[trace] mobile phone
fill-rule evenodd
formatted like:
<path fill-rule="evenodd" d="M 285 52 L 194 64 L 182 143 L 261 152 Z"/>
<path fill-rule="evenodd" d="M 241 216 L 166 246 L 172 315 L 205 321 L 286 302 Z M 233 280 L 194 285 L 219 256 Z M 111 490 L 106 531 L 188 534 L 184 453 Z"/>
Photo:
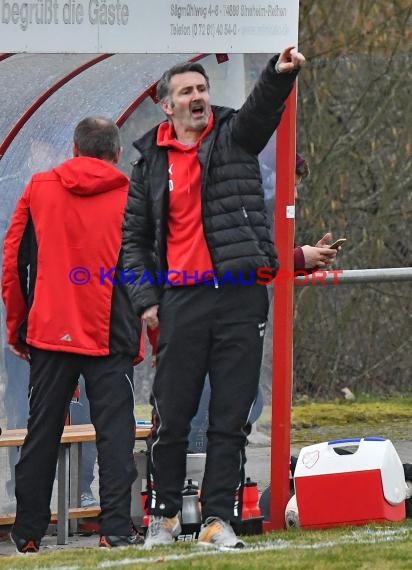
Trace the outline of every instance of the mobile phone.
<path fill-rule="evenodd" d="M 327 246 L 328 248 L 333 249 L 337 249 L 343 245 L 347 240 L 346 238 L 341 238 L 337 240 L 332 244 Z"/>

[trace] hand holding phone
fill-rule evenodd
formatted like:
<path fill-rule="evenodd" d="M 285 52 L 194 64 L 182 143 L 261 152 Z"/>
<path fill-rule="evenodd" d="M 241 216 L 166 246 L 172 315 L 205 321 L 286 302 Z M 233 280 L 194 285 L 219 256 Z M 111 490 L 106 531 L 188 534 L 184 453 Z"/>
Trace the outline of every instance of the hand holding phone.
<path fill-rule="evenodd" d="M 340 238 L 330 245 L 327 246 L 328 248 L 333 249 L 338 249 L 348 240 L 345 238 Z"/>

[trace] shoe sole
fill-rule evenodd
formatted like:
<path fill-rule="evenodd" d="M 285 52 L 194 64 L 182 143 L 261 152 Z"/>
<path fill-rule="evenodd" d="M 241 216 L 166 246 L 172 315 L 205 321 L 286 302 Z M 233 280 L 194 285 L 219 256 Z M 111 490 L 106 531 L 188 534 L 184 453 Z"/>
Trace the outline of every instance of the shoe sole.
<path fill-rule="evenodd" d="M 235 549 L 239 550 L 246 547 L 246 544 L 242 541 L 244 540 L 239 540 L 234 544 L 229 545 L 227 544 L 218 544 L 215 542 L 205 542 L 201 540 L 198 540 L 197 543 L 198 545 L 203 547 L 204 548 L 228 548 L 231 550 Z"/>
<path fill-rule="evenodd" d="M 173 545 L 176 541 L 176 539 L 179 535 L 181 531 L 181 528 L 177 534 L 173 533 L 171 539 L 166 541 L 153 542 L 149 542 L 145 541 L 143 545 L 143 549 L 148 550 L 149 550 L 154 547 L 161 546 L 168 546 Z"/>
<path fill-rule="evenodd" d="M 15 546 L 16 548 L 16 553 L 19 555 L 24 556 L 31 555 L 35 555 L 39 553 L 39 550 L 23 552 L 19 550 L 13 538 L 11 532 L 9 536 L 10 538 L 10 539 Z"/>
<path fill-rule="evenodd" d="M 145 541 L 143 545 L 143 549 L 148 550 L 149 550 L 154 547 L 159 546 L 166 546 L 174 544 L 177 538 L 180 534 L 182 530 L 180 523 L 178 526 L 172 529 L 171 536 L 171 540 L 148 543 Z"/>

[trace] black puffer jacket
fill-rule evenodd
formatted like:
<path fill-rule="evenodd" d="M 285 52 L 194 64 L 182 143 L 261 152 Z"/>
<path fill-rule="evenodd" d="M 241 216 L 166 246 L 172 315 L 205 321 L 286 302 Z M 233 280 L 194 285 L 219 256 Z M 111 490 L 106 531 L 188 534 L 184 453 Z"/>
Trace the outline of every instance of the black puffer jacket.
<path fill-rule="evenodd" d="M 286 99 L 292 88 L 296 74 L 277 74 L 274 68 L 278 57 L 274 57 L 269 62 L 248 98 L 240 110 L 213 106 L 214 128 L 201 144 L 198 155 L 202 171 L 202 211 L 204 232 L 216 273 L 218 277 L 229 271 L 236 275 L 241 271 L 246 272 L 255 271 L 260 267 L 268 267 L 276 271 L 278 264 L 265 209 L 260 171 L 257 155 L 264 147 L 279 123 Z M 133 144 L 141 154 L 132 172 L 123 230 L 124 265 L 136 275 L 135 284 L 129 283 L 135 308 L 138 314 L 145 308 L 158 303 L 161 295 L 161 287 L 153 286 L 159 274 L 168 271 L 166 255 L 168 205 L 168 164 L 167 149 L 156 146 L 157 126 Z"/>

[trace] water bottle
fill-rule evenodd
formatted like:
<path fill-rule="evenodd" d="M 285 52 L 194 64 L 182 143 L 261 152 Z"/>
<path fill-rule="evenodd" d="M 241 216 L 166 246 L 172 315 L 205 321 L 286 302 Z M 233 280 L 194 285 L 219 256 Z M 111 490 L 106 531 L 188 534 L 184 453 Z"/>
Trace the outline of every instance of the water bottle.
<path fill-rule="evenodd" d="M 240 522 L 233 525 L 236 534 L 243 535 L 255 535 L 263 533 L 263 517 L 259 505 L 259 495 L 257 483 L 253 481 L 248 476 L 243 486 L 242 515 L 242 519 Z"/>
<path fill-rule="evenodd" d="M 259 505 L 259 497 L 257 483 L 253 481 L 248 476 L 243 488 L 243 498 L 242 519 L 246 519 L 257 518 L 261 517 L 261 513 Z"/>
<path fill-rule="evenodd" d="M 199 495 L 199 487 L 193 483 L 192 479 L 188 479 L 187 484 L 184 488 L 182 494 L 182 506 L 181 515 L 182 529 L 181 540 L 190 541 L 195 540 L 199 534 L 201 522 L 201 517 Z"/>

